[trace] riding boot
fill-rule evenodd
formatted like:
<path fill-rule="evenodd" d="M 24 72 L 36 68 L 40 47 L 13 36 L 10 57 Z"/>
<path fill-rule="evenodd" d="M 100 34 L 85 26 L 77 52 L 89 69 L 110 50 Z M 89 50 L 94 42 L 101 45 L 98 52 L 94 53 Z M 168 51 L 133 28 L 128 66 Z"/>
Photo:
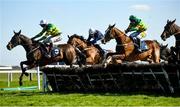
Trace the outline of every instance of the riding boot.
<path fill-rule="evenodd" d="M 52 43 L 49 44 L 51 45 L 45 44 L 44 43 L 45 47 L 45 50 L 46 48 L 45 52 L 45 57 L 49 59 L 50 57 L 51 59 L 51 51 Z M 49 47 L 49 51 L 47 48 L 46 47 Z"/>
<path fill-rule="evenodd" d="M 99 50 L 101 55 L 104 55 L 105 53 L 105 51 L 97 44 L 94 46 Z"/>
<path fill-rule="evenodd" d="M 141 41 L 138 37 L 137 39 L 138 47 L 138 51 L 141 52 L 142 52 L 141 45 Z"/>
<path fill-rule="evenodd" d="M 80 48 L 75 47 L 75 49 L 79 57 L 80 63 L 81 61 L 84 65 L 86 61 L 86 55 L 80 50 L 78 49 Z"/>

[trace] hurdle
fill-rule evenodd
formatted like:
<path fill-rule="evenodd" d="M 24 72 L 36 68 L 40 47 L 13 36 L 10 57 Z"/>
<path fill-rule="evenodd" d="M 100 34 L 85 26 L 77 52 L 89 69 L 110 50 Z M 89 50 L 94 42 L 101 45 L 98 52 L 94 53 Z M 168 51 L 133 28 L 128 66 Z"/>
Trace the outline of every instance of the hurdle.
<path fill-rule="evenodd" d="M 99 65 L 84 67 L 81 68 L 77 67 L 70 68 L 66 66 L 48 66 L 41 68 L 41 71 L 45 73 L 47 77 L 48 81 L 51 86 L 53 91 L 55 92 L 68 91 L 74 91 L 87 92 L 91 91 L 110 92 L 117 92 L 127 90 L 149 90 L 151 89 L 160 90 L 164 93 L 173 93 L 177 92 L 180 88 L 180 82 L 179 73 L 180 65 L 174 64 L 135 64 L 130 64 L 108 65 L 105 69 L 103 66 Z"/>

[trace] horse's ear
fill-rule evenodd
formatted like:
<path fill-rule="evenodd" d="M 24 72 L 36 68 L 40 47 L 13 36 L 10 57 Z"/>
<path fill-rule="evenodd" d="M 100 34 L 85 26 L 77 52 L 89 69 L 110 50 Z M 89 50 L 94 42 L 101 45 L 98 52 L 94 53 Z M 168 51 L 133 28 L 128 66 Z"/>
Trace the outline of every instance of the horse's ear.
<path fill-rule="evenodd" d="M 167 44 L 164 46 L 167 47 L 169 45 Z"/>
<path fill-rule="evenodd" d="M 16 34 L 20 35 L 21 34 L 21 30 Z"/>
<path fill-rule="evenodd" d="M 177 20 L 175 18 L 171 23 L 173 23 Z"/>
<path fill-rule="evenodd" d="M 111 26 L 114 27 L 115 27 L 116 23 L 115 23 Z"/>
<path fill-rule="evenodd" d="M 16 34 L 15 30 L 13 30 L 13 33 Z"/>
<path fill-rule="evenodd" d="M 68 38 L 70 38 L 69 34 L 68 36 L 67 34 Z"/>
<path fill-rule="evenodd" d="M 111 29 L 117 24 L 110 25 L 109 23 L 109 28 Z"/>
<path fill-rule="evenodd" d="M 169 23 L 170 22 L 168 18 L 167 23 Z"/>

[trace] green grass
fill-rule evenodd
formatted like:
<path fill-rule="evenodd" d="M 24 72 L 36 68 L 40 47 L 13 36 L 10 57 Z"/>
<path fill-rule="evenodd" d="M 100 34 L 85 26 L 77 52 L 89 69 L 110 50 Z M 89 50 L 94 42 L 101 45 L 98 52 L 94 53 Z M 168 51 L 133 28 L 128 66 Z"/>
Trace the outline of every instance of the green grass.
<path fill-rule="evenodd" d="M 5 91 L 0 91 L 0 102 L 1 100 L 0 106 L 44 106 L 42 105 L 51 106 L 98 106 L 176 106 L 180 105 L 180 97 L 169 97 L 152 95 L 140 94 L 113 94 L 107 93 L 102 94 L 95 93 L 97 94 L 90 93 L 86 94 L 78 93 L 44 93 L 36 91 L 24 91 L 26 92 L 15 91 L 13 92 L 9 91 L 3 92 Z"/>
<path fill-rule="evenodd" d="M 51 106 L 179 106 L 180 104 L 180 97 L 178 96 L 174 97 L 170 96 L 163 96 L 155 94 L 147 93 L 139 93 L 135 92 L 127 93 L 99 93 L 42 93 L 42 91 L 41 91 L 35 90 L 37 91 L 0 91 L 0 106 Z M 36 86 L 37 84 L 37 78 L 35 74 L 33 77 L 33 81 L 29 81 L 29 77 L 24 76 L 23 83 L 25 84 L 22 86 Z M 6 88 L 7 86 L 7 74 L 3 74 L 5 75 L 0 75 L 0 88 Z M 13 74 L 13 82 L 11 82 L 11 87 L 19 87 L 19 74 L 15 74 L 14 76 Z"/>
<path fill-rule="evenodd" d="M 37 86 L 37 78 L 36 74 L 33 74 L 33 77 L 31 82 L 28 75 L 28 77 L 24 76 L 23 77 L 23 86 Z M 8 86 L 7 74 L 0 74 L 0 88 L 7 88 Z M 10 85 L 11 89 L 13 87 L 19 87 L 19 78 L 20 74 L 15 74 L 17 73 L 13 74 L 13 79 L 11 83 L 10 81 Z"/>

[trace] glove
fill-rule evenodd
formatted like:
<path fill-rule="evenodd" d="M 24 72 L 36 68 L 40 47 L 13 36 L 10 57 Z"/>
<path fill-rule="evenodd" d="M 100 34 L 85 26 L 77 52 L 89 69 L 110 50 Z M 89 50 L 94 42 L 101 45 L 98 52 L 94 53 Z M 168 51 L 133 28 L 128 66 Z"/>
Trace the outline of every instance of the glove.
<path fill-rule="evenodd" d="M 129 31 L 127 28 L 125 31 L 126 35 Z"/>
<path fill-rule="evenodd" d="M 36 42 L 40 42 L 40 40 L 36 40 Z"/>
<path fill-rule="evenodd" d="M 34 37 L 30 39 L 32 40 L 33 42 L 35 38 Z"/>

